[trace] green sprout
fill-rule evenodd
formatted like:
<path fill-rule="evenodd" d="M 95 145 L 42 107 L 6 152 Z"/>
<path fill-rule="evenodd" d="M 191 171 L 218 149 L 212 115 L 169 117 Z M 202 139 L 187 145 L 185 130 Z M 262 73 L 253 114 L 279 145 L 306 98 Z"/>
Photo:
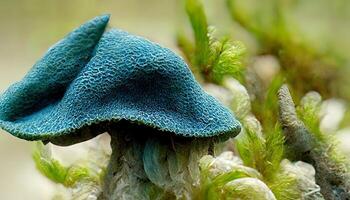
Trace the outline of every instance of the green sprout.
<path fill-rule="evenodd" d="M 97 196 L 102 184 L 102 179 L 105 173 L 105 165 L 103 162 L 98 164 L 94 162 L 95 157 L 90 158 L 89 162 L 85 161 L 77 161 L 69 166 L 65 166 L 59 161 L 53 158 L 51 154 L 51 150 L 49 146 L 45 145 L 41 142 L 36 142 L 35 148 L 33 154 L 33 159 L 38 170 L 42 174 L 50 180 L 55 183 L 60 184 L 67 188 L 71 189 L 71 199 L 83 199 L 95 191 Z M 59 193 L 54 198 L 58 199 L 63 198 Z M 93 152 L 96 153 L 102 153 L 100 152 Z"/>
<path fill-rule="evenodd" d="M 243 70 L 244 56 L 246 51 L 245 47 L 241 42 L 233 41 L 228 37 L 223 37 L 218 39 L 215 35 L 215 28 L 209 27 L 204 10 L 203 6 L 199 0 L 187 0 L 185 3 L 186 11 L 190 21 L 194 35 L 194 44 L 182 34 L 178 34 L 177 41 L 178 41 L 178 45 L 183 52 L 194 72 L 198 74 L 207 82 L 221 83 L 225 75 L 226 76 L 232 76 L 240 80 L 244 80 L 242 74 Z"/>

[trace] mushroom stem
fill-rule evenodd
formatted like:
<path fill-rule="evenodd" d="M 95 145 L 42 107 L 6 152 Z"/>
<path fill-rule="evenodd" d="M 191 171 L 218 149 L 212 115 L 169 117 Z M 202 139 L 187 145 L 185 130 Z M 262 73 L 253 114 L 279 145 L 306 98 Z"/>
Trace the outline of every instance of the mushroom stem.
<path fill-rule="evenodd" d="M 191 199 L 192 192 L 199 184 L 200 177 L 198 161 L 202 156 L 207 155 L 211 145 L 214 139 L 194 139 L 175 137 L 160 137 L 159 131 L 139 128 L 133 128 L 123 133 L 110 131 L 111 139 L 112 154 L 105 177 L 103 191 L 99 198 L 101 200 L 128 199 Z M 146 131 L 153 132 L 145 134 Z"/>
<path fill-rule="evenodd" d="M 132 140 L 126 135 L 118 133 L 119 134 L 111 134 L 111 143 L 112 153 L 105 177 L 104 184 L 103 192 L 99 199 L 103 200 L 126 199 L 148 199 L 146 197 L 149 190 L 156 189 L 155 185 L 150 182 L 147 177 L 143 168 L 142 154 L 143 150 L 143 145 L 141 141 L 136 141 Z"/>

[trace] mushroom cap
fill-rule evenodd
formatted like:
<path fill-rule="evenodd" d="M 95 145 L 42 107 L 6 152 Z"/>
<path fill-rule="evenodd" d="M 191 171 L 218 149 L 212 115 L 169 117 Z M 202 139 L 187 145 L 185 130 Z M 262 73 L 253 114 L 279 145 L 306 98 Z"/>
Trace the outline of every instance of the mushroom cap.
<path fill-rule="evenodd" d="M 240 125 L 231 111 L 220 104 L 216 99 L 204 92 L 200 86 L 195 80 L 189 68 L 181 58 L 171 51 L 145 39 L 120 30 L 113 29 L 105 32 L 101 38 L 97 37 L 104 29 L 107 18 L 103 17 L 92 20 L 75 31 L 53 48 L 40 60 L 23 80 L 10 87 L 0 98 L 0 127 L 17 137 L 28 140 L 50 140 L 76 133 L 87 127 L 93 127 L 110 122 L 116 123 L 123 121 L 140 124 L 180 136 L 189 137 L 211 137 L 223 134 L 236 136 L 240 131 Z M 87 63 L 81 56 L 81 52 L 77 53 L 72 50 L 93 46 L 99 40 L 92 54 L 91 49 L 83 55 L 92 57 Z M 90 35 L 91 31 L 94 37 L 85 41 L 83 35 Z M 59 54 L 67 62 L 57 62 Z"/>

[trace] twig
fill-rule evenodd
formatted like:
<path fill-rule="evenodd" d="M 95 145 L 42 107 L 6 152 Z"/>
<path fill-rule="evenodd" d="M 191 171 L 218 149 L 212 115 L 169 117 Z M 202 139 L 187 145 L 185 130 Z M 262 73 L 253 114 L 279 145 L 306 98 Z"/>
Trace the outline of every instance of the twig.
<path fill-rule="evenodd" d="M 280 119 L 286 139 L 286 146 L 291 150 L 294 155 L 293 159 L 305 161 L 313 165 L 316 171 L 316 182 L 321 188 L 321 192 L 325 199 L 330 200 L 350 200 L 350 177 L 344 168 L 333 160 L 329 158 L 326 148 L 322 147 L 322 145 L 317 145 L 317 141 L 298 117 L 296 113 L 295 106 L 288 88 L 287 85 L 283 85 L 278 92 L 279 105 Z"/>

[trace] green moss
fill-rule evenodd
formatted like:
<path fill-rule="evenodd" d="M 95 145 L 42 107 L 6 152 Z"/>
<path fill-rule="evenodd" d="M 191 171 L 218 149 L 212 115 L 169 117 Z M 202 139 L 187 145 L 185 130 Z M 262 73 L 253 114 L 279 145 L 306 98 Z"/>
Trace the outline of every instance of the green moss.
<path fill-rule="evenodd" d="M 182 34 L 178 34 L 177 41 L 178 45 L 183 52 L 185 56 L 190 63 L 190 65 L 195 74 L 199 74 L 201 78 L 208 82 L 221 83 L 224 76 L 232 76 L 241 80 L 243 80 L 243 70 L 244 58 L 246 50 L 244 45 L 240 42 L 234 41 L 227 37 L 216 38 L 215 33 L 215 28 L 209 27 L 203 6 L 200 0 L 186 0 L 186 11 L 190 21 L 194 35 L 194 45 L 187 37 Z"/>
<path fill-rule="evenodd" d="M 67 188 L 71 188 L 75 187 L 77 183 L 83 181 L 87 181 L 99 183 L 100 181 L 100 175 L 103 174 L 103 171 L 94 174 L 88 163 L 82 162 L 77 162 L 69 166 L 65 166 L 59 161 L 51 157 L 51 151 L 49 147 L 42 144 L 42 142 L 36 142 L 35 148 L 33 152 L 33 159 L 38 170 L 46 177 L 50 180 L 56 183 L 61 184 Z"/>
<path fill-rule="evenodd" d="M 210 52 L 209 45 L 208 28 L 207 30 L 208 25 L 207 21 L 202 4 L 201 5 L 200 0 L 187 0 L 185 5 L 187 14 L 191 23 L 192 29 L 194 34 L 195 44 L 195 59 L 194 57 L 195 64 L 202 68 L 206 68 L 209 61 L 209 56 Z"/>
<path fill-rule="evenodd" d="M 340 57 L 333 49 L 318 49 L 308 41 L 305 38 L 300 32 L 297 21 L 292 21 L 290 15 L 294 12 L 293 8 L 298 6 L 299 1 L 280 1 L 276 0 L 254 1 L 249 1 L 251 4 L 247 6 L 244 1 L 231 0 L 227 0 L 227 6 L 233 20 L 248 32 L 252 39 L 256 41 L 258 55 L 273 55 L 277 57 L 281 65 L 282 70 L 286 79 L 299 98 L 307 92 L 311 90 L 316 90 L 326 97 L 337 96 L 349 99 L 348 95 L 337 89 L 343 85 L 337 79 L 345 69 L 345 59 Z"/>
<path fill-rule="evenodd" d="M 285 77 L 281 74 L 277 74 L 271 82 L 266 90 L 262 91 L 263 94 L 262 94 L 252 102 L 252 111 L 256 116 L 261 123 L 264 128 L 264 129 L 267 134 L 270 130 L 274 130 L 275 126 L 278 121 L 278 115 L 277 117 L 278 110 L 278 106 L 276 94 L 281 85 L 285 82 Z"/>
<path fill-rule="evenodd" d="M 284 138 L 281 131 L 280 127 L 276 126 L 275 130 L 265 135 L 266 138 L 260 136 L 256 133 L 251 130 L 247 129 L 243 136 L 236 139 L 236 146 L 240 156 L 244 163 L 244 165 L 257 169 L 263 176 L 263 180 L 269 187 L 273 192 L 277 199 L 282 199 L 291 200 L 296 198 L 299 194 L 296 184 L 296 179 L 292 176 L 281 171 L 280 165 L 281 161 L 285 158 L 284 153 Z"/>
<path fill-rule="evenodd" d="M 283 158 L 284 148 L 283 146 L 284 142 L 281 131 L 277 129 L 272 133 L 268 134 L 266 139 L 250 130 L 246 129 L 244 135 L 236 139 L 235 143 L 240 156 L 246 166 L 252 167 L 256 169 L 268 180 L 272 178 L 275 172 L 279 170 L 280 164 Z"/>
<path fill-rule="evenodd" d="M 196 191 L 194 198 L 196 200 L 215 200 L 219 199 L 222 194 L 224 185 L 233 180 L 244 177 L 249 177 L 249 174 L 245 173 L 244 171 L 236 170 L 221 174 L 215 177 L 211 177 L 209 171 L 209 166 L 201 166 L 200 187 L 198 191 Z"/>
<path fill-rule="evenodd" d="M 338 147 L 338 142 L 337 138 L 333 135 L 324 133 L 320 130 L 320 123 L 321 119 L 320 112 L 322 100 L 320 95 L 314 91 L 313 93 L 309 93 L 304 96 L 300 104 L 296 109 L 298 116 L 305 125 L 309 131 L 315 139 L 315 151 L 319 152 L 325 156 L 325 159 L 330 159 L 336 166 L 341 171 L 350 172 L 349 166 L 349 162 L 346 158 L 344 154 L 339 151 Z M 316 100 L 314 96 L 318 97 Z"/>
<path fill-rule="evenodd" d="M 41 142 L 36 142 L 36 146 L 34 151 L 33 154 L 33 159 L 38 170 L 45 176 L 52 181 L 56 183 L 64 184 L 67 176 L 68 170 L 65 166 L 64 166 L 57 160 L 52 158 L 51 156 L 51 152 L 48 147 L 44 146 Z"/>

